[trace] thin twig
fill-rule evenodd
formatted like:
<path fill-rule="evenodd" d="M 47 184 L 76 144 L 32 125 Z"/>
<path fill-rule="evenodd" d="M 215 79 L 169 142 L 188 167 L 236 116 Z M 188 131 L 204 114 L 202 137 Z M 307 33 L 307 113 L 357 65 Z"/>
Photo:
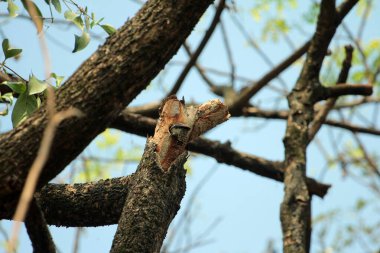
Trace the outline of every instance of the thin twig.
<path fill-rule="evenodd" d="M 286 120 L 288 116 L 288 111 L 284 110 L 273 111 L 271 110 L 263 110 L 257 107 L 250 107 L 246 108 L 243 108 L 243 112 L 238 116 L 251 117 L 257 117 L 271 119 L 279 119 Z M 357 124 L 352 124 L 346 121 L 341 121 L 329 119 L 328 119 L 323 123 L 326 125 L 332 126 L 348 130 L 354 132 L 369 134 L 380 136 L 380 129 L 372 128 L 365 127 L 356 125 Z M 232 114 L 232 116 L 237 116 L 233 114 Z"/>
<path fill-rule="evenodd" d="M 315 116 L 309 127 L 309 138 L 308 142 L 310 143 L 313 139 L 327 118 L 327 116 L 330 111 L 334 106 L 338 98 L 331 98 L 326 101 L 326 102 L 325 106 L 319 110 L 317 114 Z M 346 56 L 342 64 L 342 68 L 339 75 L 337 82 L 337 83 L 346 82 L 351 65 L 352 59 L 353 50 L 352 46 L 346 46 L 345 48 L 346 52 Z"/>
<path fill-rule="evenodd" d="M 222 36 L 226 51 L 228 60 L 230 67 L 230 83 L 231 87 L 234 87 L 235 79 L 235 70 L 236 68 L 235 63 L 233 57 L 232 51 L 228 38 L 226 30 L 224 25 L 223 20 L 220 20 L 220 26 L 222 34 Z"/>
<path fill-rule="evenodd" d="M 33 248 L 33 252 L 54 253 L 56 252 L 56 249 L 50 233 L 43 213 L 35 198 L 30 205 L 30 209 L 26 218 L 25 224 L 30 239 L 32 243 Z"/>
<path fill-rule="evenodd" d="M 32 165 L 28 175 L 18 204 L 13 219 L 15 223 L 13 227 L 11 238 L 9 244 L 9 252 L 13 252 L 17 239 L 20 228 L 21 222 L 24 220 L 35 191 L 39 176 L 49 156 L 50 147 L 51 147 L 57 127 L 61 121 L 67 118 L 75 116 L 81 116 L 82 114 L 80 111 L 74 108 L 67 109 L 69 110 L 56 113 L 49 121 L 43 135 L 41 143 L 36 159 Z"/>
<path fill-rule="evenodd" d="M 353 133 L 353 136 L 358 145 L 363 153 L 363 156 L 367 163 L 370 168 L 375 175 L 380 179 L 380 172 L 377 165 L 375 163 L 368 153 L 368 152 L 357 134 L 355 133 Z"/>
<path fill-rule="evenodd" d="M 185 67 L 181 73 L 177 80 L 173 86 L 172 90 L 169 92 L 168 96 L 173 95 L 177 93 L 190 70 L 194 65 L 200 55 L 211 37 L 216 27 L 219 22 L 220 17 L 224 9 L 225 4 L 225 0 L 220 0 L 219 4 L 217 8 L 213 19 L 210 25 L 198 47 Z"/>
<path fill-rule="evenodd" d="M 304 54 L 307 50 L 310 44 L 310 41 L 308 41 L 289 56 L 283 61 L 272 69 L 258 80 L 249 86 L 238 98 L 230 107 L 230 111 L 232 114 L 236 111 L 241 110 L 242 107 L 247 104 L 251 97 L 252 97 L 257 93 L 271 81 L 275 78 L 286 69 L 290 66 Z"/>
<path fill-rule="evenodd" d="M 370 12 L 372 8 L 372 0 L 369 0 L 364 3 L 366 3 L 360 23 L 360 24 L 358 28 L 357 37 L 357 41 L 361 41 L 365 26 Z"/>
<path fill-rule="evenodd" d="M 194 65 L 201 77 L 205 82 L 211 89 L 212 90 L 216 85 L 212 82 L 210 78 L 208 78 L 204 72 L 204 71 L 196 61 Z M 190 48 L 188 44 L 185 42 L 183 45 L 184 48 L 187 53 L 190 57 L 191 58 L 193 58 L 194 53 L 192 53 Z"/>
<path fill-rule="evenodd" d="M 188 150 L 206 155 L 215 158 L 219 163 L 223 163 L 234 166 L 277 181 L 283 181 L 283 163 L 281 162 L 267 160 L 263 158 L 241 152 L 232 148 L 230 142 L 223 143 L 216 141 L 212 141 L 205 138 L 198 138 L 187 145 Z M 154 119 L 130 113 L 124 112 L 122 116 L 116 121 L 112 123 L 111 127 L 124 131 L 136 134 L 145 137 L 152 134 L 156 121 Z M 314 194 L 322 198 L 327 192 L 330 186 L 318 182 L 308 177 L 308 186 L 310 193 Z"/>
<path fill-rule="evenodd" d="M 37 157 L 31 167 L 18 203 L 14 217 L 15 222 L 13 228 L 7 251 L 11 252 L 15 251 L 16 244 L 21 223 L 25 218 L 32 200 L 36 185 L 41 171 L 48 157 L 49 151 L 55 131 L 55 126 L 49 121 L 42 140 Z M 38 19 L 38 16 L 36 8 L 30 0 L 26 0 L 26 4 L 31 18 L 39 35 L 39 41 L 44 61 L 45 76 L 47 80 L 51 72 L 50 70 L 51 62 L 46 42 L 44 38 L 44 33 L 42 29 L 42 21 Z M 53 116 L 55 112 L 55 100 L 53 88 L 49 87 L 47 89 L 47 100 L 46 105 L 49 118 L 53 119 Z"/>
<path fill-rule="evenodd" d="M 208 172 L 198 183 L 195 187 L 194 189 L 195 189 L 191 194 L 184 210 L 184 212 L 179 220 L 176 224 L 173 230 L 178 235 L 181 228 L 181 227 L 188 218 L 190 215 L 191 210 L 192 212 L 192 208 L 194 205 L 195 199 L 199 194 L 201 190 L 211 178 L 217 170 L 218 164 L 218 163 L 212 167 Z M 166 245 L 168 245 L 166 247 L 171 245 L 174 238 L 173 236 L 168 238 Z"/>
<path fill-rule="evenodd" d="M 84 228 L 79 227 L 77 228 L 76 228 L 74 240 L 73 253 L 78 253 L 79 251 L 79 246 L 80 238 L 82 234 Z"/>
<path fill-rule="evenodd" d="M 256 51 L 259 55 L 269 67 L 274 68 L 275 66 L 271 59 L 269 57 L 265 52 L 265 51 L 261 49 L 256 41 L 249 34 L 249 33 L 239 20 L 230 12 L 231 19 L 235 25 L 245 38 L 248 42 Z M 286 89 L 287 86 L 285 81 L 278 75 L 277 77 L 276 75 L 276 79 L 278 79 L 283 88 Z"/>

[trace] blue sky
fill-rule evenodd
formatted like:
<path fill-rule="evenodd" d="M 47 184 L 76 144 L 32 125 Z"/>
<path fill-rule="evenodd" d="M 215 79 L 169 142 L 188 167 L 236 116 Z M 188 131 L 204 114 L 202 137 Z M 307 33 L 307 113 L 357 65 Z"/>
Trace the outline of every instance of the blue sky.
<path fill-rule="evenodd" d="M 277 249 L 281 252 L 281 230 L 279 218 L 279 207 L 282 200 L 283 184 L 253 174 L 234 167 L 216 163 L 214 159 L 197 155 L 191 158 L 192 173 L 187 177 L 188 189 L 182 205 L 187 208 L 190 196 L 201 180 L 212 170 L 216 170 L 196 196 L 191 206 L 191 226 L 184 230 L 173 231 L 184 209 L 179 213 L 170 230 L 168 236 L 175 235 L 174 246 L 179 247 L 196 242 L 198 236 L 217 220 L 217 225 L 213 225 L 213 230 L 203 238 L 208 244 L 195 249 L 194 252 L 263 252 L 269 239 L 273 239 Z M 240 118 L 231 120 L 206 134 L 209 139 L 225 141 L 231 140 L 233 147 L 241 151 L 275 160 L 282 160 L 284 151 L 282 141 L 285 129 L 285 121 L 272 121 L 263 125 L 266 121 L 257 118 L 247 119 Z M 75 54 L 71 53 L 75 34 L 80 34 L 79 29 L 63 26 L 46 25 L 45 30 L 54 73 L 68 77 L 88 57 L 94 52 L 102 41 L 93 39 L 86 49 Z M 25 77 L 32 73 L 43 80 L 44 66 L 35 30 L 30 22 L 16 19 L 6 24 L 1 24 L 2 31 L 15 47 L 23 48 L 22 58 L 16 62 L 10 62 L 11 67 Z M 350 209 L 358 197 L 367 198 L 371 196 L 367 190 L 348 178 L 342 180 L 341 170 L 329 169 L 323 180 L 334 185 L 323 200 L 315 197 L 313 201 L 313 212 L 316 215 L 335 208 Z M 237 74 L 256 80 L 271 69 L 248 44 L 232 23 L 228 14 L 224 13 L 223 17 L 234 52 L 234 58 L 237 66 Z M 139 6 L 132 1 L 121 1 L 112 0 L 91 2 L 88 9 L 100 17 L 106 17 L 104 22 L 119 27 L 136 12 Z M 107 252 L 111 245 L 116 226 L 84 229 L 80 244 L 80 252 Z M 164 90 L 169 89 L 182 69 L 182 64 L 165 69 L 149 88 L 137 97 L 132 104 L 142 104 L 149 101 L 161 99 L 165 94 Z M 205 66 L 228 71 L 228 64 L 219 27 L 202 55 L 199 62 Z M 179 97 L 185 96 L 186 101 L 202 102 L 215 97 L 202 82 L 195 70 L 192 70 L 179 93 Z M 249 12 L 253 1 L 237 1 L 241 21 L 252 36 L 259 39 L 263 22 L 254 22 Z M 53 238 L 61 252 L 72 252 L 75 233 L 75 229 L 51 227 Z M 259 43 L 273 63 L 277 63 L 292 52 L 283 40 L 275 43 L 269 41 Z M 325 163 L 315 145 L 308 147 L 308 175 L 318 178 Z M 209 23 L 214 11 L 211 7 L 194 30 L 189 40 L 193 48 L 197 45 Z M 269 109 L 276 101 L 278 95 L 269 91 L 263 91 L 251 101 Z M 121 133 L 119 146 L 127 150 L 134 145 L 144 146 L 145 139 Z M 284 72 L 281 76 L 290 89 L 297 77 L 302 64 L 297 65 Z M 364 37 L 370 39 L 380 36 L 376 28 L 377 18 L 369 21 Z M 301 11 L 288 9 L 282 14 L 294 23 L 301 21 Z M 30 242 L 24 230 L 21 235 L 20 252 L 31 252 Z M 301 45 L 309 38 L 292 31 L 289 36 L 297 46 Z M 372 150 L 379 144 L 378 139 L 364 136 L 366 145 Z M 9 118 L 2 118 L 0 122 L 0 131 L 10 130 Z M 176 62 L 185 62 L 187 58 L 182 49 L 172 60 Z M 329 140 L 329 132 L 324 127 L 318 136 L 322 141 Z M 358 26 L 353 11 L 346 22 L 352 27 Z M 228 84 L 228 78 L 212 76 L 218 84 Z M 117 176 L 131 172 L 136 165 L 129 165 L 127 171 L 112 172 Z M 314 26 L 305 26 L 306 33 L 312 34 Z M 10 231 L 11 222 L 2 222 L 3 227 Z M 92 145 L 87 152 L 98 153 L 96 146 Z M 105 38 L 106 34 L 98 28 L 95 32 Z M 6 9 L 6 5 L 0 4 L 2 14 Z M 304 9 L 308 6 L 304 1 L 299 8 Z M 280 104 L 285 108 L 286 104 L 284 99 Z M 274 86 L 280 87 L 277 81 L 273 81 Z M 56 18 L 62 18 L 56 13 Z M 355 247 L 350 252 L 355 252 Z"/>

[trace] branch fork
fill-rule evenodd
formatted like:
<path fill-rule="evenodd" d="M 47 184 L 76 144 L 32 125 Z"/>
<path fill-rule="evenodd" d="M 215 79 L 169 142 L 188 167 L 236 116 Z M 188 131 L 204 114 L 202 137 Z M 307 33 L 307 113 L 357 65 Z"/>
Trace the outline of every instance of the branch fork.
<path fill-rule="evenodd" d="M 148 138 L 144 153 L 137 170 L 131 177 L 128 194 L 118 222 L 118 226 L 111 249 L 111 253 L 126 252 L 159 252 L 169 226 L 180 207 L 180 203 L 185 193 L 186 184 L 185 179 L 186 172 L 183 167 L 187 157 L 186 144 L 213 127 L 227 120 L 229 116 L 227 107 L 218 100 L 212 100 L 197 107 L 185 107 L 184 100 L 178 100 L 175 96 L 171 96 L 165 100 L 160 112 L 160 117 L 156 126 L 154 137 Z"/>
<path fill-rule="evenodd" d="M 159 157 L 160 164 L 165 172 L 169 169 L 171 163 L 181 154 L 185 151 L 187 143 L 195 139 L 206 131 L 227 120 L 230 116 L 228 109 L 220 100 L 215 99 L 196 107 L 192 106 L 186 107 L 184 101 L 185 100 L 179 100 L 174 96 L 170 96 L 165 100 L 163 105 L 160 109 L 160 117 L 156 126 L 154 136 L 150 138 L 156 145 L 156 151 Z"/>

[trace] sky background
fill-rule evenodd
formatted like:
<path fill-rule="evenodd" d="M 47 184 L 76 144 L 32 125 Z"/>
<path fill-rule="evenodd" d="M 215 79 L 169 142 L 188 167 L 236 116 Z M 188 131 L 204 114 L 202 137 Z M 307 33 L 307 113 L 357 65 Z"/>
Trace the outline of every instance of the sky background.
<path fill-rule="evenodd" d="M 191 173 L 187 176 L 187 191 L 180 211 L 169 230 L 167 238 L 173 238 L 170 249 L 174 250 L 189 245 L 199 245 L 192 251 L 201 253 L 210 252 L 264 252 L 269 239 L 274 240 L 275 248 L 281 253 L 281 229 L 279 217 L 279 209 L 283 194 L 283 184 L 231 166 L 217 164 L 215 160 L 201 155 L 193 155 L 190 160 Z M 234 118 L 206 134 L 211 140 L 231 141 L 233 147 L 238 150 L 273 160 L 282 160 L 284 156 L 282 139 L 285 131 L 285 121 L 266 121 L 256 118 Z M 314 216 L 337 208 L 348 211 L 331 226 L 331 233 L 342 223 L 357 218 L 350 212 L 358 198 L 374 199 L 370 192 L 348 178 L 343 178 L 342 173 L 338 168 L 331 168 L 320 178 L 327 165 L 314 143 L 308 149 L 308 175 L 334 185 L 323 200 L 317 197 L 313 197 L 313 212 Z M 86 49 L 72 55 L 75 34 L 81 34 L 76 27 L 44 23 L 53 72 L 68 77 L 76 70 L 79 65 L 95 51 L 102 41 L 94 38 Z M 17 61 L 10 61 L 9 65 L 25 78 L 32 73 L 43 80 L 44 75 L 44 64 L 35 30 L 29 21 L 18 18 L 13 20 L 1 19 L 0 24 L 2 35 L 9 39 L 12 45 L 24 49 L 21 58 Z M 225 11 L 223 19 L 233 51 L 237 74 L 255 80 L 271 69 L 258 55 L 236 28 L 229 14 Z M 261 49 L 267 54 L 272 62 L 276 64 L 289 55 L 294 50 L 281 39 L 276 43 L 269 41 L 259 42 L 264 21 L 258 22 L 253 19 L 250 11 L 253 6 L 252 1 L 236 1 L 238 12 L 238 18 L 245 26 L 250 35 L 258 40 Z M 132 106 L 161 99 L 170 88 L 180 72 L 188 58 L 181 48 L 172 61 L 151 84 L 148 89 L 143 92 L 133 101 Z M 105 17 L 104 22 L 119 27 L 138 10 L 139 5 L 132 1 L 107 0 L 88 3 L 89 11 L 95 13 L 97 17 Z M 109 252 L 116 226 L 95 228 L 87 228 L 81 231 L 80 252 Z M 227 71 L 229 67 L 219 27 L 215 32 L 200 58 L 199 62 L 204 66 Z M 186 101 L 202 102 L 215 97 L 203 83 L 196 71 L 192 69 L 178 95 L 185 97 Z M 84 153 L 104 157 L 111 157 L 119 147 L 128 150 L 135 146 L 143 147 L 146 139 L 112 130 L 111 134 L 118 135 L 119 141 L 111 150 L 100 150 L 96 143 L 102 141 L 102 137 L 97 138 Z M 51 230 L 54 241 L 61 252 L 72 252 L 76 228 L 59 228 L 52 226 Z M 278 101 L 278 95 L 267 88 L 252 100 L 253 104 L 266 108 L 271 108 L 278 102 L 281 108 L 286 108 L 285 100 Z M 214 7 L 210 7 L 190 36 L 189 42 L 194 50 L 208 26 L 214 12 Z M 286 7 L 283 16 L 293 24 L 302 23 L 302 13 L 306 12 L 311 1 L 300 1 L 296 10 Z M 289 35 L 296 47 L 302 45 L 314 31 L 314 25 L 304 25 L 304 34 L 293 30 Z M 290 89 L 296 80 L 301 66 L 301 61 L 280 75 Z M 372 17 L 369 21 L 363 37 L 366 41 L 379 36 L 378 17 Z M 133 172 L 137 163 L 124 164 L 122 169 L 111 171 L 112 176 L 122 176 Z M 20 245 L 19 252 L 31 252 L 30 242 L 24 229 L 20 236 Z M 363 140 L 372 152 L 379 144 L 379 139 L 363 135 Z M 358 25 L 355 9 L 345 21 L 353 31 Z M 331 132 L 323 127 L 317 138 L 324 142 L 331 142 Z M 1 132 L 11 130 L 10 117 L 2 117 L 0 123 Z M 77 162 L 72 164 L 55 180 L 59 181 L 65 179 L 73 167 L 81 165 Z M 228 84 L 229 79 L 210 75 L 217 84 Z M 2 221 L 1 225 L 6 231 L 10 231 L 11 222 Z M 6 13 L 6 3 L 0 3 L 0 13 Z M 93 31 L 104 39 L 107 35 L 99 29 Z M 184 210 L 190 210 L 189 219 L 183 219 Z M 318 247 L 315 243 L 311 251 L 317 253 Z M 273 9 L 261 15 L 273 15 Z M 357 246 L 353 246 L 349 252 L 357 252 Z M 272 86 L 281 87 L 278 81 L 274 81 Z M 341 130 L 331 130 L 334 137 Z M 237 87 L 243 87 L 246 83 L 236 83 Z M 62 19 L 61 15 L 54 13 L 56 19 Z M 41 8 L 44 13 L 49 13 L 48 8 Z M 336 36 L 343 36 L 343 32 L 339 30 Z M 77 1 L 81 6 L 85 6 L 82 1 Z M 40 7 L 46 7 L 41 1 Z M 201 183 L 207 177 L 207 183 Z M 374 12 L 379 9 L 376 4 Z M 179 229 L 177 224 L 183 222 Z M 195 197 L 194 189 L 198 189 Z M 370 215 L 367 221 L 372 221 Z"/>

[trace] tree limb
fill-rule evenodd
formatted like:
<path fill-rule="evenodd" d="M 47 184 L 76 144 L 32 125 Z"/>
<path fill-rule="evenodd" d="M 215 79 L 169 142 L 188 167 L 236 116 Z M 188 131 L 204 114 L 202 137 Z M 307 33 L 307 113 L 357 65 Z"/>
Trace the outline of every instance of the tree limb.
<path fill-rule="evenodd" d="M 220 0 L 219 4 L 217 8 L 212 21 L 209 27 L 197 48 L 193 54 L 192 54 L 190 59 L 176 81 L 168 95 L 174 95 L 177 93 L 186 77 L 191 69 L 196 63 L 197 60 L 210 39 L 218 23 L 219 23 L 220 17 L 224 9 L 225 5 L 225 0 Z"/>
<path fill-rule="evenodd" d="M 331 98 L 326 101 L 325 106 L 324 106 L 318 110 L 313 120 L 310 124 L 309 131 L 309 138 L 308 142 L 310 143 L 312 141 L 324 122 L 326 121 L 327 117 L 327 116 L 330 111 L 334 106 L 337 100 L 337 98 Z M 345 47 L 346 55 L 346 56 L 342 64 L 342 68 L 339 75 L 337 82 L 337 83 L 341 83 L 346 82 L 348 77 L 349 71 L 351 67 L 352 58 L 353 50 L 352 46 L 349 45 Z"/>
<path fill-rule="evenodd" d="M 194 139 L 208 130 L 223 122 L 229 118 L 228 108 L 218 100 L 212 100 L 197 107 L 185 107 L 184 102 L 178 100 L 174 97 L 169 97 L 164 103 L 160 111 L 160 117 L 157 123 L 153 137 L 148 138 L 144 153 L 136 172 L 132 175 L 132 179 L 129 185 L 129 191 L 118 223 L 118 227 L 112 244 L 111 253 L 124 252 L 159 252 L 168 229 L 169 225 L 179 209 L 181 201 L 185 193 L 186 184 L 185 179 L 186 172 L 183 166 L 187 158 L 186 146 L 189 141 Z"/>
<path fill-rule="evenodd" d="M 187 147 L 189 151 L 200 153 L 214 158 L 219 162 L 235 166 L 262 176 L 270 178 L 279 181 L 283 181 L 283 173 L 282 168 L 283 164 L 281 162 L 271 161 L 252 155 L 240 152 L 233 149 L 229 143 L 223 144 L 217 141 L 213 141 L 203 138 L 198 138 L 190 143 Z M 111 127 L 124 131 L 140 135 L 144 137 L 148 135 L 152 135 L 156 121 L 153 119 L 143 116 L 129 113 L 125 110 L 122 115 L 111 125 Z M 311 193 L 323 198 L 330 186 L 330 185 L 321 184 L 312 179 L 308 179 L 308 186 Z"/>
<path fill-rule="evenodd" d="M 306 149 L 308 145 L 309 135 L 309 125 L 313 118 L 314 110 L 314 104 L 319 93 L 323 88 L 319 81 L 319 75 L 323 60 L 327 53 L 328 46 L 335 33 L 337 27 L 340 23 L 343 17 L 335 7 L 335 1 L 331 0 L 322 0 L 319 13 L 316 30 L 311 41 L 304 64 L 299 77 L 294 87 L 288 97 L 289 112 L 284 140 L 285 154 L 284 197 L 281 206 L 280 214 L 283 236 L 283 249 L 284 253 L 308 253 L 311 238 L 310 219 L 311 214 L 310 199 L 310 194 L 307 187 L 306 166 Z M 342 5 L 348 4 L 346 0 Z M 349 10 L 341 6 L 345 11 Z"/>
<path fill-rule="evenodd" d="M 242 115 L 246 117 L 253 116 L 251 117 L 256 117 L 270 119 L 279 119 L 286 120 L 289 114 L 289 112 L 285 110 L 280 110 L 276 111 L 272 110 L 263 110 L 259 108 L 255 107 L 250 107 L 246 108 L 243 108 L 243 112 Z M 343 122 L 335 120 L 329 119 L 327 119 L 322 123 L 326 125 L 344 129 L 353 132 L 362 133 L 380 136 L 380 131 L 379 129 L 364 127 L 349 123 L 350 122 Z"/>
<path fill-rule="evenodd" d="M 330 98 L 337 98 L 341 96 L 348 95 L 358 95 L 369 96 L 371 95 L 373 91 L 373 87 L 372 85 L 364 84 L 345 84 L 339 83 L 335 86 L 327 87 L 323 87 L 318 97 L 316 97 L 317 101 L 324 100 Z"/>
<path fill-rule="evenodd" d="M 25 225 L 30 239 L 32 243 L 34 253 L 55 253 L 56 249 L 50 233 L 47 224 L 45 220 L 44 215 L 35 199 L 31 202 L 29 211 L 25 221 Z"/>
<path fill-rule="evenodd" d="M 134 97 L 146 87 L 177 51 L 206 9 L 212 1 L 191 1 L 151 0 L 146 3 L 138 13 L 115 33 L 86 61 L 77 70 L 57 92 L 57 111 L 61 111 L 69 107 L 74 107 L 84 112 L 86 116 L 80 119 L 72 119 L 66 120 L 58 127 L 50 157 L 40 177 L 39 187 L 44 185 L 61 171 L 100 133 L 108 126 Z M 45 106 L 15 129 L 0 136 L 0 201 L 15 192 L 20 191 L 38 148 L 47 120 Z"/>

